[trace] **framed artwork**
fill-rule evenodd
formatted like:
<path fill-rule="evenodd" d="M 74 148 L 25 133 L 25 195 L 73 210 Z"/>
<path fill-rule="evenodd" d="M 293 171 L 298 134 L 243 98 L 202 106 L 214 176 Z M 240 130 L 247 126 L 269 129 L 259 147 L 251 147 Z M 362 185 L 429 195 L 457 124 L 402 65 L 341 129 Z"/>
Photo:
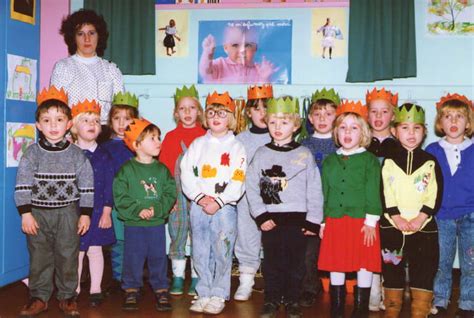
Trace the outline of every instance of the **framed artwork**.
<path fill-rule="evenodd" d="M 35 25 L 36 0 L 11 0 L 10 11 L 10 15 L 11 19 L 12 19 Z"/>

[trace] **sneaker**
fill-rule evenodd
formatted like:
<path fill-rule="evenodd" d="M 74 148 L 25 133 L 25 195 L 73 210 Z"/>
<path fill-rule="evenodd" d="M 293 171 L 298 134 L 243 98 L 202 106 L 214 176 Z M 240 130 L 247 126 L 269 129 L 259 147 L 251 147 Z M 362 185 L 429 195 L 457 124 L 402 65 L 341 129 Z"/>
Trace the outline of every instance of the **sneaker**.
<path fill-rule="evenodd" d="M 75 297 L 73 297 L 68 299 L 60 300 L 59 305 L 59 307 L 64 314 L 66 318 L 80 317 L 80 314 L 77 308 L 77 303 Z"/>
<path fill-rule="evenodd" d="M 172 295 L 181 295 L 183 294 L 184 282 L 184 278 L 182 277 L 177 277 L 173 276 L 172 283 L 172 285 L 169 292 Z"/>
<path fill-rule="evenodd" d="M 193 303 L 190 308 L 190 311 L 198 313 L 203 313 L 205 307 L 210 300 L 210 298 L 208 297 L 199 297 L 197 300 L 193 301 Z"/>
<path fill-rule="evenodd" d="M 38 298 L 34 297 L 33 297 L 29 299 L 28 303 L 24 306 L 20 312 L 19 316 L 20 318 L 33 317 L 43 312 L 47 311 L 49 305 Z"/>
<path fill-rule="evenodd" d="M 167 291 L 162 291 L 160 292 L 155 292 L 156 303 L 155 307 L 157 311 L 163 312 L 166 311 L 171 311 L 172 309 L 172 305 L 171 307 L 169 295 Z"/>
<path fill-rule="evenodd" d="M 130 291 L 126 291 L 125 297 L 122 306 L 122 310 L 129 311 L 135 311 L 139 309 L 138 307 L 138 303 L 139 293 L 137 290 L 128 290 Z"/>
<path fill-rule="evenodd" d="M 213 296 L 210 300 L 205 306 L 203 310 L 204 313 L 209 314 L 214 314 L 216 315 L 221 313 L 225 307 L 225 301 L 224 299 L 219 297 Z"/>
<path fill-rule="evenodd" d="M 285 305 L 287 314 L 286 316 L 289 318 L 301 318 L 302 316 L 302 312 L 300 307 L 298 303 L 294 302 L 291 302 Z"/>
<path fill-rule="evenodd" d="M 188 294 L 190 296 L 196 296 L 197 294 L 196 290 L 196 286 L 198 281 L 198 278 L 196 277 L 192 277 L 191 279 L 191 283 L 189 287 Z"/>
<path fill-rule="evenodd" d="M 465 310 L 460 308 L 456 311 L 455 316 L 455 318 L 473 318 L 474 316 L 474 311 L 472 310 Z"/>
<path fill-rule="evenodd" d="M 97 307 L 101 304 L 103 303 L 104 297 L 102 293 L 94 293 L 89 295 L 89 305 L 92 307 Z"/>
<path fill-rule="evenodd" d="M 279 304 L 277 303 L 271 302 L 268 302 L 264 303 L 263 307 L 260 313 L 260 318 L 274 318 L 278 315 L 277 314 L 279 308 Z"/>
<path fill-rule="evenodd" d="M 314 305 L 315 301 L 315 297 L 317 297 L 312 293 L 307 291 L 302 293 L 299 303 L 299 305 L 303 307 L 311 307 Z"/>

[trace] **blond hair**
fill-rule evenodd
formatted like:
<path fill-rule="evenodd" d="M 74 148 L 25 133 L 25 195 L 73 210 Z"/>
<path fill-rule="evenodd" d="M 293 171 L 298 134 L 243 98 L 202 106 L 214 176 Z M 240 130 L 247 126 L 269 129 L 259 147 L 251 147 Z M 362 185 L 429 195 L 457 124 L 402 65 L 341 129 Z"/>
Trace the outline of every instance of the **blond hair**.
<path fill-rule="evenodd" d="M 207 105 L 206 110 L 215 110 L 213 111 L 217 112 L 220 110 L 224 110 L 227 112 L 227 116 L 228 122 L 227 128 L 232 131 L 236 131 L 235 130 L 237 126 L 237 121 L 233 112 L 230 112 L 228 108 L 220 104 L 209 104 L 211 105 Z M 202 125 L 206 128 L 210 128 L 209 127 L 207 123 L 207 118 Z"/>
<path fill-rule="evenodd" d="M 366 148 L 370 145 L 372 136 L 372 134 L 369 126 L 365 119 L 356 113 L 348 112 L 342 114 L 337 117 L 334 124 L 333 137 L 335 144 L 339 147 L 341 146 L 338 139 L 337 132 L 339 127 L 344 119 L 350 116 L 353 116 L 361 128 L 361 139 L 359 143 L 359 146 Z"/>
<path fill-rule="evenodd" d="M 442 128 L 441 120 L 445 113 L 449 111 L 457 111 L 462 113 L 466 117 L 467 123 L 466 128 L 464 134 L 466 136 L 471 136 L 473 132 L 474 115 L 470 106 L 458 100 L 450 100 L 445 103 L 437 110 L 437 114 L 435 120 L 435 131 L 436 135 L 442 137 L 446 135 L 446 134 Z"/>
<path fill-rule="evenodd" d="M 99 133 L 101 128 L 100 119 L 100 115 L 94 112 L 82 112 L 72 118 L 72 125 L 70 129 L 70 132 L 72 136 L 74 141 L 77 141 L 77 136 L 78 132 L 77 127 L 78 124 L 85 115 L 93 115 L 97 117 L 99 121 L 98 120 Z"/>
<path fill-rule="evenodd" d="M 274 116 L 292 121 L 296 129 L 299 129 L 301 126 L 302 122 L 300 114 L 296 113 L 272 113 L 268 114 L 268 112 L 265 117 L 265 120 L 267 124 L 271 116 Z"/>
<path fill-rule="evenodd" d="M 196 106 L 197 106 L 198 112 L 197 118 L 196 121 L 201 125 L 203 125 L 205 121 L 204 118 L 204 112 L 202 106 L 200 102 L 196 97 L 192 96 L 182 96 L 175 104 L 175 105 L 173 113 L 174 119 L 176 123 L 179 123 L 178 106 L 179 108 L 180 103 L 183 98 L 188 97 L 194 101 Z"/>

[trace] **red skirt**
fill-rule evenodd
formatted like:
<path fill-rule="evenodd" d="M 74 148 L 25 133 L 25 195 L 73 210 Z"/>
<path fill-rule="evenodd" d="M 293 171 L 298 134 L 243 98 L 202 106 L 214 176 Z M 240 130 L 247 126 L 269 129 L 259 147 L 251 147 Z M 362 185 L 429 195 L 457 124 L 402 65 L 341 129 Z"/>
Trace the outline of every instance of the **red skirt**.
<path fill-rule="evenodd" d="M 372 272 L 381 272 L 381 253 L 379 227 L 376 227 L 376 234 L 373 246 L 368 247 L 364 245 L 364 234 L 360 231 L 364 225 L 364 219 L 352 218 L 348 216 L 340 218 L 326 218 L 323 238 L 321 243 L 318 267 L 321 270 L 333 272 L 351 272 L 358 271 L 362 268 Z"/>

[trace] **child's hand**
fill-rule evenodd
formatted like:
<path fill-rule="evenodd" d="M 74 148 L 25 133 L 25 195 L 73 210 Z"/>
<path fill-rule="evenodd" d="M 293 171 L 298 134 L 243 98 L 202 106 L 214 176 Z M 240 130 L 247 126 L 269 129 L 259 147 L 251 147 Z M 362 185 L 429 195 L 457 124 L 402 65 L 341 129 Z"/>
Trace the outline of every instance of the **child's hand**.
<path fill-rule="evenodd" d="M 90 225 L 90 217 L 87 215 L 81 215 L 79 218 L 78 225 L 78 229 L 77 234 L 81 235 L 81 236 L 85 234 L 89 229 Z"/>
<path fill-rule="evenodd" d="M 215 201 L 213 197 L 206 195 L 205 197 L 200 200 L 199 199 L 198 205 L 199 205 L 203 208 L 204 208 L 209 204 L 214 202 Z"/>
<path fill-rule="evenodd" d="M 365 233 L 364 234 L 364 245 L 368 247 L 372 246 L 374 243 L 376 235 L 376 232 L 375 227 L 367 226 L 369 225 L 365 225 L 361 228 L 361 232 Z"/>
<path fill-rule="evenodd" d="M 32 235 L 37 235 L 39 227 L 39 226 L 31 212 L 26 213 L 22 214 L 22 230 L 25 234 Z"/>
<path fill-rule="evenodd" d="M 263 56 L 261 64 L 255 64 L 256 69 L 259 76 L 259 79 L 265 82 L 269 81 L 270 77 L 274 74 L 273 73 L 277 72 L 279 68 L 275 68 L 275 67 L 271 62 L 267 60 Z"/>
<path fill-rule="evenodd" d="M 422 212 L 420 212 L 419 215 L 410 221 L 409 224 L 411 231 L 416 232 L 418 232 L 428 217 L 428 215 Z"/>
<path fill-rule="evenodd" d="M 154 213 L 153 209 L 151 208 L 149 209 L 144 209 L 140 211 L 139 216 L 142 219 L 148 220 L 153 217 Z"/>
<path fill-rule="evenodd" d="M 393 215 L 391 218 L 395 224 L 396 228 L 400 230 L 401 231 L 408 232 L 406 231 L 411 231 L 411 227 L 410 223 L 399 215 Z"/>
<path fill-rule="evenodd" d="M 177 212 L 178 210 L 178 201 L 176 201 L 171 210 L 170 213 Z"/>
<path fill-rule="evenodd" d="M 206 214 L 210 215 L 214 215 L 220 208 L 220 207 L 214 199 L 212 202 L 208 204 L 204 207 L 203 206 L 203 210 Z"/>
<path fill-rule="evenodd" d="M 311 231 L 307 230 L 303 228 L 302 230 L 304 235 L 307 236 L 316 236 L 317 234 Z"/>
<path fill-rule="evenodd" d="M 175 38 L 179 41 L 181 41 L 180 37 L 179 37 L 175 35 Z"/>
<path fill-rule="evenodd" d="M 209 55 L 214 55 L 215 45 L 215 40 L 214 38 L 210 33 L 203 41 L 202 43 L 203 53 Z"/>
<path fill-rule="evenodd" d="M 262 231 L 269 231 L 273 229 L 273 228 L 277 226 L 276 225 L 273 220 L 268 220 L 264 222 L 260 227 Z"/>
<path fill-rule="evenodd" d="M 99 221 L 99 228 L 106 229 L 110 228 L 112 227 L 111 210 L 112 210 L 111 207 L 106 206 L 103 208 L 103 212 Z"/>
<path fill-rule="evenodd" d="M 325 226 L 323 225 L 322 224 L 319 231 L 319 235 L 320 239 L 323 239 L 324 234 L 324 230 Z"/>

